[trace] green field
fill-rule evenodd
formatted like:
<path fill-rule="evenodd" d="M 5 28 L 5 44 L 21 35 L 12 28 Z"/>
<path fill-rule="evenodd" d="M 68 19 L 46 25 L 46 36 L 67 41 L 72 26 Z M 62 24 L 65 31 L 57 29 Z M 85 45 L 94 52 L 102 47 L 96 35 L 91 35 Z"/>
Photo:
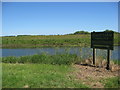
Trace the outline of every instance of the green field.
<path fill-rule="evenodd" d="M 24 36 L 20 35 L 21 36 L 11 36 L 1 37 L 2 39 L 2 43 L 1 47 L 4 48 L 29 48 L 44 47 L 53 47 L 68 46 L 90 46 L 90 41 L 91 43 L 90 37 L 91 39 L 90 34 L 81 34 L 79 35 L 44 35 L 38 36 L 32 35 L 34 36 L 27 35 L 29 36 L 25 35 L 27 36 L 22 35 Z M 114 45 L 120 45 L 120 43 L 117 42 L 120 42 L 120 39 L 118 39 L 118 34 L 114 34 Z"/>

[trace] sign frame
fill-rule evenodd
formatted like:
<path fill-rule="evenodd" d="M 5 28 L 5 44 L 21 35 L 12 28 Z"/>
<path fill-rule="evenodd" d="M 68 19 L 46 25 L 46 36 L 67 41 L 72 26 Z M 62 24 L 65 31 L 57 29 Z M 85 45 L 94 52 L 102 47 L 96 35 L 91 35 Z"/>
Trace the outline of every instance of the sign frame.
<path fill-rule="evenodd" d="M 113 50 L 114 46 L 113 48 L 114 38 L 114 32 L 113 31 L 110 31 L 106 32 L 91 32 L 91 48 L 105 49 Z"/>
<path fill-rule="evenodd" d="M 95 65 L 95 59 L 96 55 L 95 57 L 96 51 L 96 49 L 107 49 L 107 64 L 106 69 L 109 70 L 110 69 L 109 64 L 110 66 L 110 50 L 113 50 L 114 49 L 113 45 L 114 47 L 114 33 L 115 32 L 111 31 L 106 32 L 108 31 L 101 32 L 97 32 L 93 31 L 92 33 L 91 31 L 91 48 L 93 48 L 93 65 Z"/>

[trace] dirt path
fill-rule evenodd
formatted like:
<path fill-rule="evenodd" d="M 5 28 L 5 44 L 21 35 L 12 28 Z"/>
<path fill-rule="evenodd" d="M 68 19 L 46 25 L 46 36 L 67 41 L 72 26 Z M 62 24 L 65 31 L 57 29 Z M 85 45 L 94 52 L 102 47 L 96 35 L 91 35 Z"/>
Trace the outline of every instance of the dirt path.
<path fill-rule="evenodd" d="M 72 66 L 76 69 L 75 70 L 73 73 L 75 74 L 76 78 L 83 82 L 83 84 L 89 85 L 91 88 L 104 88 L 104 85 L 99 81 L 106 78 L 108 78 L 118 76 L 118 70 L 120 73 L 120 67 L 119 67 L 115 70 L 114 71 L 108 70 L 107 70 L 104 68 L 99 68 L 91 66 L 85 65 L 87 66 L 83 65 L 76 65 L 78 64 Z"/>

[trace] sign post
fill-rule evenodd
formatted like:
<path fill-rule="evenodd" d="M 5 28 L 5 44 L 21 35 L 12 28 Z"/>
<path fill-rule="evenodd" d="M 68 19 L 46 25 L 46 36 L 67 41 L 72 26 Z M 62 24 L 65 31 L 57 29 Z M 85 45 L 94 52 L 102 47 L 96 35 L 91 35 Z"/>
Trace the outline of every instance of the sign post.
<path fill-rule="evenodd" d="M 95 62 L 96 52 L 95 48 L 93 48 L 93 65 L 95 65 Z"/>
<path fill-rule="evenodd" d="M 107 53 L 107 65 L 106 69 L 109 70 L 110 68 L 109 69 L 110 59 L 110 50 L 108 48 Z"/>
<path fill-rule="evenodd" d="M 107 65 L 106 69 L 109 70 L 110 68 L 109 69 L 110 59 L 110 50 L 113 50 L 114 36 L 114 32 L 112 31 L 108 31 L 110 32 L 91 32 L 91 48 L 93 48 L 93 63 L 95 66 L 95 59 L 96 55 L 95 57 L 96 51 L 95 53 L 95 48 L 102 49 L 107 49 Z"/>

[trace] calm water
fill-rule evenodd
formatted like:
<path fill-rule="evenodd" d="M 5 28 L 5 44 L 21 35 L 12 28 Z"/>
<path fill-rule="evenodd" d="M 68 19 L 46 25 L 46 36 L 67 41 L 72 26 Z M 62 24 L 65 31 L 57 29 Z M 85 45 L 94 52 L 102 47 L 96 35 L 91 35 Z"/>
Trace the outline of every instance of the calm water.
<path fill-rule="evenodd" d="M 62 47 L 58 48 L 48 47 L 50 48 L 46 47 L 48 48 L 35 48 L 27 49 L 29 48 L 25 49 L 1 49 L 2 51 L 2 57 L 11 56 L 23 56 L 27 55 L 40 54 L 45 52 L 52 55 L 55 54 L 60 54 L 68 52 L 72 54 L 76 54 L 82 58 L 87 58 L 91 56 L 92 56 L 92 49 L 88 47 Z M 119 49 L 120 51 L 120 46 L 116 46 L 115 48 L 114 46 L 114 50 L 111 50 L 111 59 L 116 59 L 116 60 L 120 59 L 120 57 L 117 56 L 120 54 L 120 53 Z M 96 53 L 97 51 L 97 56 L 103 56 L 101 57 L 106 58 L 107 54 L 107 50 L 101 49 L 97 49 Z"/>

